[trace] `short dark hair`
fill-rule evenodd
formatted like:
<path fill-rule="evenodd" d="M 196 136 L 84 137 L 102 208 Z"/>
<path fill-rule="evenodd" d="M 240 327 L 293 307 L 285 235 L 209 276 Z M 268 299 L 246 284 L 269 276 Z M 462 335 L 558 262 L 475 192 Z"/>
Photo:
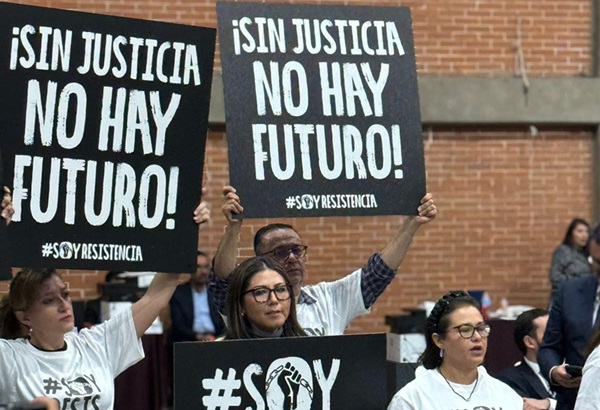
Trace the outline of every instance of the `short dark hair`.
<path fill-rule="evenodd" d="M 535 319 L 545 316 L 549 314 L 547 310 L 538 308 L 534 308 L 521 313 L 516 319 L 514 323 L 514 339 L 516 344 L 523 354 L 527 354 L 527 348 L 523 340 L 525 336 L 533 336 L 537 329 L 534 323 Z"/>
<path fill-rule="evenodd" d="M 434 369 L 440 366 L 443 360 L 440 356 L 440 350 L 433 340 L 433 334 L 436 333 L 442 335 L 447 332 L 449 324 L 449 317 L 451 313 L 460 308 L 467 306 L 472 306 L 479 310 L 482 308 L 479 303 L 465 291 L 450 291 L 440 299 L 436 303 L 428 317 L 425 334 L 426 338 L 426 348 L 419 360 L 426 369 Z"/>
<path fill-rule="evenodd" d="M 259 229 L 255 234 L 253 244 L 255 255 L 259 255 L 258 249 L 262 243 L 264 236 L 273 231 L 281 229 L 288 229 L 293 231 L 297 233 L 297 232 L 292 225 L 280 223 L 274 223 L 265 226 Z"/>

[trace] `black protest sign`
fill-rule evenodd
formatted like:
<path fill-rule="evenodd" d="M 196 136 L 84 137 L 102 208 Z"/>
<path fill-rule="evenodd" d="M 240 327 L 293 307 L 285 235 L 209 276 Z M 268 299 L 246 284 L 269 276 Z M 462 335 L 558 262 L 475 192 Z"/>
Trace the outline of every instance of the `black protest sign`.
<path fill-rule="evenodd" d="M 223 69 L 231 183 L 237 190 L 243 204 L 245 217 L 291 217 L 361 215 L 416 214 L 420 199 L 425 195 L 425 174 L 417 81 L 410 11 L 408 7 L 368 7 L 222 2 L 217 4 L 220 50 Z"/>
<path fill-rule="evenodd" d="M 13 266 L 22 266 L 140 271 L 155 270 L 174 272 L 196 270 L 197 226 L 193 223 L 192 214 L 200 199 L 202 173 L 216 34 L 214 29 L 178 25 L 2 3 L 0 27 L 0 135 L 5 171 L 0 182 L 11 187 L 16 211 L 9 229 Z"/>
<path fill-rule="evenodd" d="M 261 339 L 235 341 L 176 343 L 174 347 L 175 409 L 204 408 L 210 410 L 244 409 L 248 408 L 265 409 L 327 410 L 332 409 L 356 410 L 383 409 L 386 405 L 386 339 L 384 334 L 365 335 Z"/>

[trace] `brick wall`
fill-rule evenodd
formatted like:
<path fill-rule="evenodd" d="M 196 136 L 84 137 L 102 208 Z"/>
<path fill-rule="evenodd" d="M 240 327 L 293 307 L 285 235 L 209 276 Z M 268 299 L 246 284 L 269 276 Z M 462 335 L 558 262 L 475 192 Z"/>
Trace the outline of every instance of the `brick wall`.
<path fill-rule="evenodd" d="M 582 217 L 589 220 L 592 210 L 592 131 L 588 129 L 541 129 L 533 133 L 526 127 L 460 129 L 435 127 L 425 129 L 424 136 L 428 190 L 434 193 L 440 213 L 436 220 L 419 231 L 397 277 L 368 315 L 353 322 L 350 332 L 386 331 L 383 317 L 414 305 L 424 299 L 436 299 L 448 289 L 488 289 L 496 305 L 503 296 L 512 303 L 546 306 L 549 292 L 548 271 L 552 251 L 558 245 L 571 218 Z M 347 4 L 410 5 L 413 15 L 419 75 L 458 75 L 515 76 L 516 40 L 520 18 L 522 52 L 528 76 L 588 76 L 591 64 L 590 1 L 547 0 L 542 3 L 534 0 L 386 1 L 347 1 Z M 400 225 L 400 217 L 358 217 L 354 218 L 313 218 L 285 220 L 295 225 L 309 246 L 308 266 L 310 283 L 337 278 L 361 266 L 373 252 L 382 249 Z M 23 1 L 19 3 L 215 27 L 216 17 L 213 1 L 53 1 Z M 226 134 L 221 130 L 211 130 L 208 135 L 205 173 L 213 219 L 199 234 L 199 246 L 213 255 L 226 222 L 220 212 L 221 187 L 228 181 Z M 64 277 L 70 283 L 75 298 L 90 298 L 96 296 L 96 283 L 103 279 L 103 272 L 66 271 Z M 255 231 L 269 220 L 246 221 L 242 232 L 240 258 L 251 256 L 251 239 Z M 319 1 L 324 5 L 345 2 Z M 0 285 L 0 292 L 7 290 L 5 283 Z"/>

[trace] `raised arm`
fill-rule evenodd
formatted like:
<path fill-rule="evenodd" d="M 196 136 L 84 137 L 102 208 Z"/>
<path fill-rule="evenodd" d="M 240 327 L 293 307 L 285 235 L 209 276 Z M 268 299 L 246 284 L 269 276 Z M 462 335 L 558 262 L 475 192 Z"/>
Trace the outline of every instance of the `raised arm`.
<path fill-rule="evenodd" d="M 207 203 L 203 201 L 202 201 L 194 211 L 194 214 L 193 219 L 196 224 L 201 225 L 209 221 L 210 219 L 210 210 Z"/>
<path fill-rule="evenodd" d="M 235 188 L 226 185 L 223 189 L 223 194 L 222 211 L 227 221 L 228 225 L 222 238 L 214 258 L 213 269 L 215 273 L 219 278 L 226 279 L 236 266 L 238 251 L 238 241 L 242 223 L 242 219 L 233 219 L 233 214 L 241 214 L 243 208 L 240 203 L 240 198 L 237 196 Z"/>
<path fill-rule="evenodd" d="M 140 300 L 133 304 L 132 309 L 132 313 L 137 335 L 141 337 L 154 321 L 159 314 L 168 304 L 178 284 L 180 276 L 179 274 L 157 273 L 153 279 L 148 289 L 144 295 Z"/>
<path fill-rule="evenodd" d="M 437 214 L 437 210 L 434 204 L 431 194 L 427 194 L 421 201 L 421 204 L 418 209 L 418 216 L 405 218 L 398 232 L 379 254 L 374 254 L 363 268 L 361 272 L 361 292 L 363 299 L 365 309 L 370 308 L 377 299 L 383 292 L 393 279 L 408 250 L 414 235 L 419 227 L 435 218 Z"/>
<path fill-rule="evenodd" d="M 418 216 L 406 218 L 397 233 L 381 252 L 380 254 L 383 261 L 391 270 L 396 271 L 402 262 L 406 254 L 416 232 L 420 226 L 429 222 L 437 216 L 437 209 L 433 200 L 432 194 L 428 193 L 421 199 L 421 204 L 418 208 Z"/>

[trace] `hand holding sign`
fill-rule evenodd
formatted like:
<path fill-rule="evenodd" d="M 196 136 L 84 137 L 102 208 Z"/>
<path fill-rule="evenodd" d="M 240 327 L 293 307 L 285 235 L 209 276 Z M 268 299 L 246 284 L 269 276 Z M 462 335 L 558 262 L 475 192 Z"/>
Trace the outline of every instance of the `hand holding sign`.
<path fill-rule="evenodd" d="M 429 222 L 434 219 L 437 215 L 437 209 L 433 201 L 433 197 L 431 193 L 427 193 L 421 200 L 421 204 L 418 208 L 418 216 L 414 218 L 420 224 L 424 224 Z"/>
<path fill-rule="evenodd" d="M 237 192 L 235 188 L 231 186 L 225 186 L 223 189 L 222 211 L 226 219 L 230 225 L 241 223 L 242 217 L 235 218 L 243 213 L 243 208 L 241 205 L 239 196 L 235 193 Z"/>
<path fill-rule="evenodd" d="M 2 210 L 0 215 L 5 219 L 7 225 L 9 224 L 15 211 L 13 205 L 10 190 L 8 187 L 4 186 L 3 189 L 4 193 L 1 205 Z"/>
<path fill-rule="evenodd" d="M 208 205 L 206 202 L 202 201 L 195 210 L 193 219 L 196 224 L 200 225 L 209 221 L 210 219 L 210 208 L 209 210 Z"/>

